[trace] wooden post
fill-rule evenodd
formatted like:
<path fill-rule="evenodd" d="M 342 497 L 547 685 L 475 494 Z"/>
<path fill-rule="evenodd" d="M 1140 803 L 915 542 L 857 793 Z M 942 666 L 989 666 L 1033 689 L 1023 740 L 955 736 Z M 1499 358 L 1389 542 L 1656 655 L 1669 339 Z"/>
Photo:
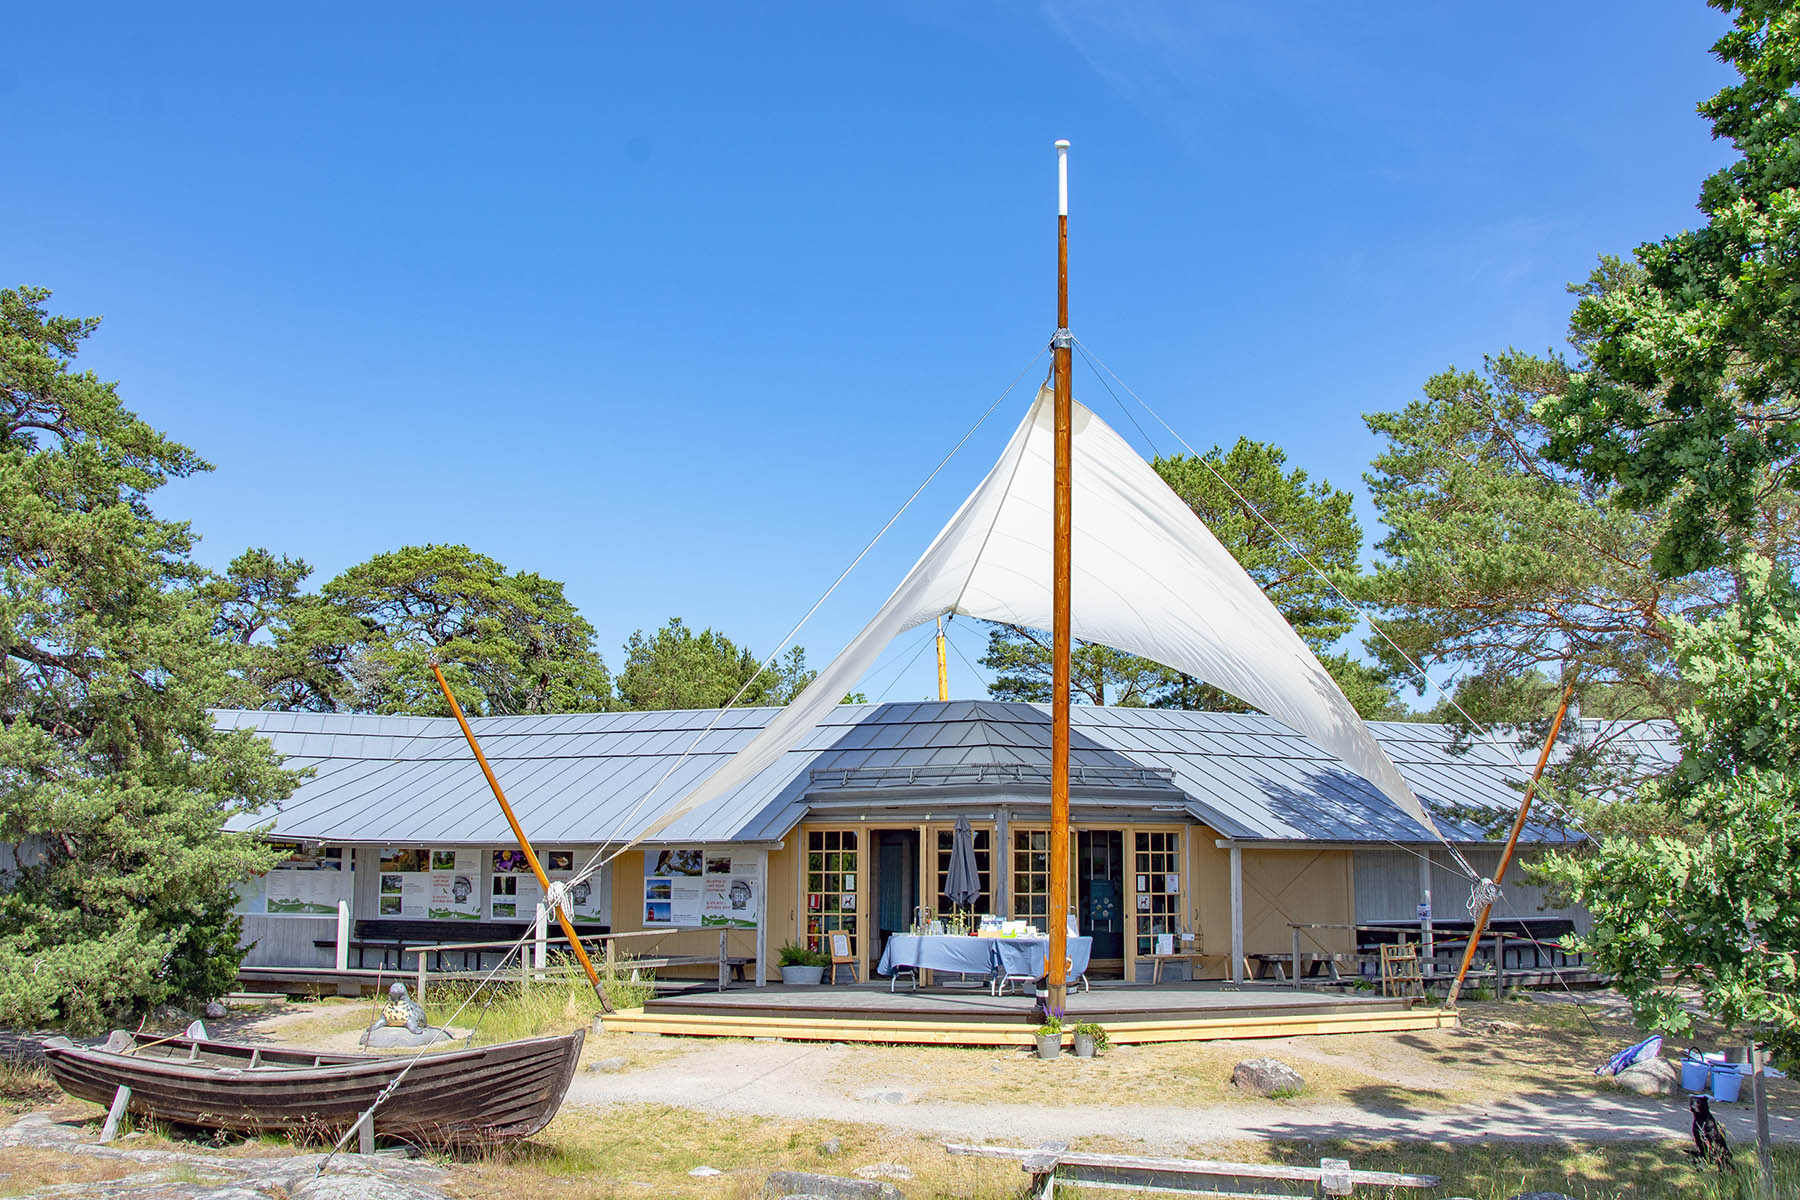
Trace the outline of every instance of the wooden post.
<path fill-rule="evenodd" d="M 727 990 L 729 981 L 728 950 L 728 933 L 725 928 L 721 928 L 719 934 L 718 967 L 718 991 L 723 992 Z"/>
<path fill-rule="evenodd" d="M 348 970 L 348 962 L 350 931 L 350 919 L 348 902 L 341 899 L 337 902 L 337 912 L 335 954 L 335 971 L 344 972 Z"/>
<path fill-rule="evenodd" d="M 1291 926 L 1292 932 L 1292 987 L 1297 990 L 1301 987 L 1301 934 L 1300 927 L 1296 924 Z"/>
<path fill-rule="evenodd" d="M 1066 1014 L 1069 808 L 1070 682 L 1071 512 L 1072 406 L 1071 361 L 1072 338 L 1068 330 L 1067 234 L 1067 140 L 1057 141 L 1059 190 L 1057 286 L 1057 327 L 1052 341 L 1054 365 L 1053 606 L 1053 655 L 1049 932 L 1046 1015 L 1060 1017 Z"/>
<path fill-rule="evenodd" d="M 540 981 L 544 978 L 543 972 L 547 965 L 547 915 L 545 905 L 541 902 L 535 905 L 534 920 L 533 966 Z"/>
<path fill-rule="evenodd" d="M 1538 785 L 1571 700 L 1576 679 L 1572 675 L 1566 684 L 1562 697 L 1503 851 L 1493 882 L 1497 887 L 1502 883 L 1524 826 Z M 1446 1008 L 1454 1009 L 1458 1001 L 1463 981 L 1473 958 L 1481 935 L 1491 914 L 1492 901 L 1484 905 L 1477 917 L 1461 963 L 1447 995 Z"/>
<path fill-rule="evenodd" d="M 427 979 L 427 952 L 422 948 L 418 951 L 417 976 L 415 1001 L 422 1006 L 425 1002 L 425 998 Z"/>
<path fill-rule="evenodd" d="M 477 741 L 438 664 L 433 662 L 431 667 L 441 690 L 516 838 L 526 859 L 546 897 L 550 895 L 550 882 Z M 612 1011 L 597 973 L 584 949 L 564 907 L 560 904 L 555 907 L 557 919 L 570 943 L 573 952 L 590 980 L 605 1012 Z M 522 967 L 525 958 L 521 953 Z"/>
<path fill-rule="evenodd" d="M 943 619 L 940 615 L 937 620 L 936 644 L 939 698 L 940 702 L 947 702 L 949 698 L 948 692 L 947 671 L 946 642 L 944 632 Z"/>
<path fill-rule="evenodd" d="M 372 1110 L 362 1117 L 358 1124 L 358 1153 L 366 1156 L 375 1154 L 374 1114 Z"/>
<path fill-rule="evenodd" d="M 103 1126 L 99 1140 L 102 1144 L 111 1142 L 117 1136 L 120 1125 L 126 1114 L 132 1093 L 130 1086 L 120 1085 L 116 1091 Z"/>
<path fill-rule="evenodd" d="M 1752 1076 L 1753 1098 L 1755 1113 L 1758 1158 L 1762 1193 L 1766 1200 L 1775 1200 L 1774 1173 L 1770 1140 L 1770 1129 L 1765 1082 L 1766 1055 L 1760 1045 L 1753 1038 L 1748 1048 Z"/>
<path fill-rule="evenodd" d="M 756 946 L 755 987 L 766 987 L 767 955 L 767 923 L 768 901 L 768 849 L 758 850 L 759 877 L 758 888 L 758 906 L 756 932 Z"/>
<path fill-rule="evenodd" d="M 1495 968 L 1495 1000 L 1503 999 L 1505 983 L 1504 976 L 1504 948 L 1505 934 L 1496 930 L 1493 937 Z"/>
<path fill-rule="evenodd" d="M 1235 845 L 1229 846 L 1231 926 L 1232 980 L 1236 983 L 1244 983 L 1245 944 L 1244 939 L 1242 862 L 1240 846 Z"/>
<path fill-rule="evenodd" d="M 1421 973 L 1423 978 L 1427 964 L 1433 963 L 1435 954 L 1435 940 L 1433 926 L 1431 863 L 1430 852 L 1428 848 L 1419 861 L 1420 887 L 1421 893 L 1420 912 L 1422 937 L 1421 956 Z"/>

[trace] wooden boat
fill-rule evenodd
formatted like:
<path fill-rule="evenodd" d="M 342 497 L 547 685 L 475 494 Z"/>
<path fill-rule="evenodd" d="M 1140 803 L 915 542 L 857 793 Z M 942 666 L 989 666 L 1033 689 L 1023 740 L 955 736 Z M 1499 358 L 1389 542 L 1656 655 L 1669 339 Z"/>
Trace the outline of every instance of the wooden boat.
<path fill-rule="evenodd" d="M 171 1037 L 116 1031 L 104 1047 L 81 1047 L 60 1036 L 43 1044 L 50 1072 L 67 1094 L 110 1105 L 122 1085 L 131 1088 L 128 1111 L 158 1120 L 247 1133 L 283 1132 L 333 1139 L 351 1127 L 415 1056 L 319 1053 L 183 1036 Z M 584 1040 L 584 1030 L 567 1035 L 533 1038 L 471 1049 L 432 1052 L 422 1056 L 376 1112 L 373 1124 L 378 1135 L 426 1145 L 470 1144 L 528 1137 L 543 1129 L 555 1114 L 571 1081 Z"/>

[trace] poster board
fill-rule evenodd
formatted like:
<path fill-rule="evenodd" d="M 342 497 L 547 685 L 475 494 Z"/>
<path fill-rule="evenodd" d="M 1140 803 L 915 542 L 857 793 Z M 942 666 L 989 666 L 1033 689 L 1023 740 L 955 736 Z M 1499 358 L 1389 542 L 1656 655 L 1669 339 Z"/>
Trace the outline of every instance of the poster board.
<path fill-rule="evenodd" d="M 431 864 L 433 852 L 429 847 L 388 847 L 381 851 L 378 858 L 377 915 L 384 917 L 427 917 L 431 892 Z"/>
<path fill-rule="evenodd" d="M 643 898 L 645 927 L 692 928 L 706 927 L 755 928 L 761 908 L 763 886 L 759 853 L 741 848 L 704 846 L 649 849 L 644 852 L 645 878 Z"/>
<path fill-rule="evenodd" d="M 432 919 L 461 920 L 478 920 L 482 913 L 480 855 L 478 851 L 434 849 L 430 853 L 429 896 L 427 916 Z"/>
<path fill-rule="evenodd" d="M 340 847 L 304 847 L 298 844 L 270 843 L 286 852 L 286 858 L 273 869 L 240 892 L 240 905 L 260 905 L 239 910 L 284 916 L 299 916 L 336 915 L 339 901 L 351 899 L 351 871 L 347 865 L 345 851 Z"/>

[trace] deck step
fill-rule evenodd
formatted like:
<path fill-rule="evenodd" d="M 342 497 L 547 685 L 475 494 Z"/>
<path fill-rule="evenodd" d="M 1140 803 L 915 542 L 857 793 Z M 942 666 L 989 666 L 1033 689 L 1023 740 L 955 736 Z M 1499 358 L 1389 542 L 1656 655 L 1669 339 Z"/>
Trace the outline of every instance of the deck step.
<path fill-rule="evenodd" d="M 607 1031 L 698 1037 L 778 1038 L 786 1040 L 1001 1046 L 1030 1046 L 1034 1029 L 1028 1024 L 1009 1025 L 939 1019 L 898 1019 L 876 1015 L 834 1018 L 782 1015 L 766 1010 L 735 1015 L 652 1013 L 640 1009 L 617 1012 L 604 1018 Z M 1434 1009 L 1396 1009 L 1324 1014 L 1264 1014 L 1238 1013 L 1216 1016 L 1150 1020 L 1109 1020 L 1103 1023 L 1112 1042 L 1126 1044 L 1297 1036 L 1339 1033 L 1405 1032 L 1455 1027 L 1456 1014 Z"/>

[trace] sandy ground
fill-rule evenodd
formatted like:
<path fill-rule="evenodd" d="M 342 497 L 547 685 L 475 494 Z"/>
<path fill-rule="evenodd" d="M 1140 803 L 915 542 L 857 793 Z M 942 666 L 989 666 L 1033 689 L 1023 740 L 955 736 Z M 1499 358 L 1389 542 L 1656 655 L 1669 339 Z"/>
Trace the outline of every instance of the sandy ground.
<path fill-rule="evenodd" d="M 1111 1137 L 1168 1153 L 1194 1153 L 1246 1139 L 1414 1138 L 1451 1141 L 1582 1142 L 1687 1139 L 1690 1118 L 1683 1097 L 1645 1098 L 1596 1088 L 1584 1064 L 1558 1061 L 1560 1040 L 1579 1040 L 1555 1025 L 1573 1014 L 1496 1006 L 1486 1016 L 1470 1012 L 1463 1030 L 1424 1035 L 1358 1035 L 1114 1048 L 1099 1060 L 1041 1063 L 1024 1053 L 794 1042 L 689 1039 L 613 1034 L 591 1037 L 584 1063 L 623 1058 L 623 1068 L 609 1073 L 578 1070 L 565 1103 L 600 1111 L 615 1105 L 667 1105 L 713 1115 L 849 1121 L 889 1130 L 956 1140 L 1034 1143 L 1042 1140 Z M 216 1035 L 352 1051 L 373 1006 L 326 1003 L 235 1015 L 212 1026 Z M 1235 1061 L 1262 1056 L 1280 1057 L 1309 1078 L 1308 1092 L 1286 1101 L 1241 1097 L 1224 1084 Z M 1775 1088 L 1770 1132 L 1779 1141 L 1800 1144 L 1800 1088 L 1790 1081 Z M 1735 1141 L 1755 1138 L 1749 1103 L 1716 1107 Z M 1595 996 L 1583 1003 L 1603 1019 L 1620 1016 L 1616 1003 Z M 1598 1045 L 1627 1027 L 1607 1025 Z"/>
<path fill-rule="evenodd" d="M 1140 1141 L 1160 1152 L 1182 1153 L 1248 1138 L 1422 1138 L 1438 1140 L 1617 1141 L 1688 1137 L 1689 1116 L 1681 1098 L 1652 1099 L 1605 1092 L 1526 1091 L 1482 1102 L 1444 1106 L 1408 1104 L 1400 1087 L 1362 1103 L 1305 1100 L 1245 1101 L 1194 1106 L 1043 1104 L 1022 1091 L 1017 1102 L 964 1102 L 920 1094 L 915 1087 L 870 1083 L 848 1089 L 832 1080 L 860 1048 L 829 1044 L 774 1042 L 717 1042 L 647 1067 L 616 1074 L 578 1073 L 566 1103 L 599 1107 L 628 1103 L 660 1103 L 711 1113 L 854 1121 L 950 1138 L 1034 1144 L 1040 1140 L 1104 1136 Z M 1748 1105 L 1720 1106 L 1720 1116 L 1740 1142 L 1755 1137 Z M 1249 1056 L 1279 1056 L 1305 1070 L 1305 1057 L 1273 1040 L 1237 1044 Z M 1785 1107 L 1771 1115 L 1772 1134 L 1783 1141 L 1800 1143 L 1800 1113 Z M 1046 1068 L 1080 1070 L 1084 1065 L 1070 1059 Z"/>

